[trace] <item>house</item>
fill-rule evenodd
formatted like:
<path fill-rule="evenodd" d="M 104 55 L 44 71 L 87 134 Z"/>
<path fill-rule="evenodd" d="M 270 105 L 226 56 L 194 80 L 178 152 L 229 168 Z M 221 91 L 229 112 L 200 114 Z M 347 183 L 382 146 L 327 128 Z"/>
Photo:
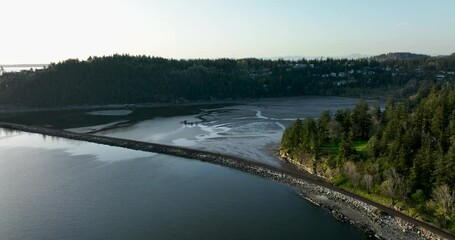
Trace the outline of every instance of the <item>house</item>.
<path fill-rule="evenodd" d="M 308 66 L 305 64 L 295 64 L 294 67 L 296 69 L 306 68 Z"/>
<path fill-rule="evenodd" d="M 339 81 L 334 84 L 338 86 L 345 85 L 349 82 L 345 80 L 341 80 L 343 81 Z"/>
<path fill-rule="evenodd" d="M 446 76 L 442 74 L 439 74 L 435 75 L 436 79 L 439 80 L 443 80 L 445 77 Z"/>

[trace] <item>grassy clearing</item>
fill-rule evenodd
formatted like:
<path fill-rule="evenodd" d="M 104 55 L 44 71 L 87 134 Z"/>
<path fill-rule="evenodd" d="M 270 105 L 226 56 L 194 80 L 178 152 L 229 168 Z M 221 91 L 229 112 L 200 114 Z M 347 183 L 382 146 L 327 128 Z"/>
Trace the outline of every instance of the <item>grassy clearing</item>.
<path fill-rule="evenodd" d="M 361 152 L 365 152 L 367 148 L 368 142 L 369 141 L 352 141 L 353 148 L 357 150 L 355 151 Z"/>
<path fill-rule="evenodd" d="M 338 153 L 339 148 L 339 144 L 337 143 L 330 143 L 326 144 L 322 147 L 324 151 L 328 154 L 334 154 Z M 356 151 L 361 152 L 365 152 L 367 149 L 368 141 L 352 141 L 352 146 Z"/>

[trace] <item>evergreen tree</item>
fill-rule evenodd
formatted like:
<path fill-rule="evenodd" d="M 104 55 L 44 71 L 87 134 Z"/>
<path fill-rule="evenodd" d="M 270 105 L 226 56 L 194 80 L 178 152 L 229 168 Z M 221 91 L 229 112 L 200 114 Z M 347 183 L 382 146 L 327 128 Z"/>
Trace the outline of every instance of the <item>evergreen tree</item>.
<path fill-rule="evenodd" d="M 330 112 L 328 111 L 324 111 L 321 115 L 317 122 L 318 128 L 319 144 L 321 145 L 329 139 L 329 124 L 331 120 Z"/>
<path fill-rule="evenodd" d="M 302 120 L 298 119 L 294 122 L 293 122 L 291 126 L 285 130 L 282 137 L 281 146 L 282 148 L 291 153 L 294 149 L 300 146 L 302 141 L 301 134 L 302 136 Z"/>
<path fill-rule="evenodd" d="M 301 147 L 304 152 L 307 152 L 314 156 L 318 153 L 319 149 L 319 141 L 318 130 L 316 121 L 312 118 L 306 118 L 303 122 L 302 126 L 301 143 L 300 147 Z"/>
<path fill-rule="evenodd" d="M 371 124 L 371 117 L 369 113 L 368 114 L 369 109 L 368 104 L 364 101 L 360 101 L 355 107 L 352 112 L 352 129 L 354 139 L 368 140 Z"/>

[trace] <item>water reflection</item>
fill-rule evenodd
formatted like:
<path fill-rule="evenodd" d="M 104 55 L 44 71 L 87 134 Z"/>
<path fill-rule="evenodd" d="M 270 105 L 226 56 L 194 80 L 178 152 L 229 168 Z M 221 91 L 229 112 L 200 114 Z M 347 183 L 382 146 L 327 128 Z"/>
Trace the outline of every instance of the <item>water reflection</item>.
<path fill-rule="evenodd" d="M 107 146 L 93 143 L 76 141 L 44 135 L 9 130 L 0 128 L 0 146 L 5 149 L 13 149 L 23 147 L 42 149 L 59 150 L 64 151 L 71 155 L 86 155 L 93 156 L 95 159 L 103 161 L 116 161 L 134 158 L 147 157 L 151 157 L 157 155 L 156 153 L 136 151 L 132 151 L 124 148 Z"/>
<path fill-rule="evenodd" d="M 140 152 L 131 150 L 55 138 L 44 138 L 40 135 L 16 132 L 0 131 L 0 239 L 7 239 L 332 239 L 336 238 L 355 239 L 363 238 L 352 226 L 338 222 L 327 212 L 305 201 L 292 189 L 281 184 L 237 171 L 198 161 Z"/>

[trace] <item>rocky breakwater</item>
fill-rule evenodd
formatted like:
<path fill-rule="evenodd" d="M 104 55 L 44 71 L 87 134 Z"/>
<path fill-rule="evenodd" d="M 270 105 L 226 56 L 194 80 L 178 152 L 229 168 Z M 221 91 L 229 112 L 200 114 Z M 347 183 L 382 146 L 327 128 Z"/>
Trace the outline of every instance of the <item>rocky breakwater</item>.
<path fill-rule="evenodd" d="M 232 168 L 248 173 L 267 178 L 286 184 L 295 188 L 307 199 L 316 204 L 331 211 L 336 219 L 353 224 L 371 237 L 383 239 L 455 239 L 453 235 L 420 221 L 411 218 L 401 213 L 362 197 L 338 188 L 324 181 L 315 179 L 298 173 L 276 168 L 260 163 L 229 155 L 179 147 L 117 138 L 76 133 L 62 130 L 8 123 L 0 123 L 0 128 L 23 131 L 89 142 L 132 149 L 159 153 L 199 160 Z"/>

